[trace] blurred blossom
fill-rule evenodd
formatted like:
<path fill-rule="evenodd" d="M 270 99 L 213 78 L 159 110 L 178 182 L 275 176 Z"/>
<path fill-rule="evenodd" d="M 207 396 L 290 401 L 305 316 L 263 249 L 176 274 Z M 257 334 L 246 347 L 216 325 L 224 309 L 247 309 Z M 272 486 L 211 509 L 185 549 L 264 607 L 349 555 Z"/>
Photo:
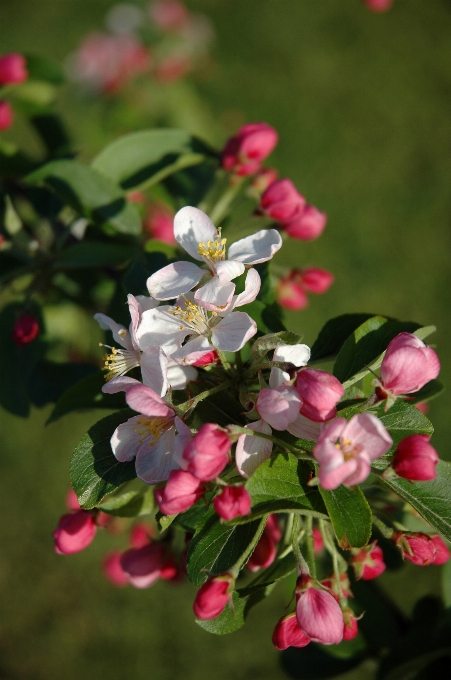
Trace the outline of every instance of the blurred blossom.
<path fill-rule="evenodd" d="M 394 0 L 364 0 L 364 3 L 368 9 L 374 12 L 378 13 L 382 13 L 388 11 L 392 7 Z"/>
<path fill-rule="evenodd" d="M 113 6 L 106 16 L 106 25 L 110 32 L 117 34 L 126 33 L 133 33 L 143 22 L 143 12 L 138 6 L 130 4 L 122 3 Z"/>
<path fill-rule="evenodd" d="M 163 204 L 152 204 L 149 208 L 146 216 L 144 220 L 144 230 L 154 238 L 171 245 L 176 245 L 176 240 L 174 234 L 174 213 L 168 207 Z"/>
<path fill-rule="evenodd" d="M 149 9 L 149 13 L 152 20 L 161 30 L 168 31 L 177 31 L 185 26 L 190 21 L 190 15 L 188 10 L 183 3 L 178 0 L 158 0 L 150 4 Z"/>
<path fill-rule="evenodd" d="M 0 130 L 6 130 L 11 127 L 14 119 L 14 114 L 11 105 L 5 100 L 0 100 Z"/>

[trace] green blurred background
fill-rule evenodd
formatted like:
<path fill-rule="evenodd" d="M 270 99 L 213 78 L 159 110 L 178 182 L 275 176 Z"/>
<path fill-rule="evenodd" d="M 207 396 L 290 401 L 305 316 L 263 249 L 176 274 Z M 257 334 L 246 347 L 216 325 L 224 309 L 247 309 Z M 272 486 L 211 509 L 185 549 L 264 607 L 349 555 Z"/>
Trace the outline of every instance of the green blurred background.
<path fill-rule="evenodd" d="M 450 299 L 451 139 L 451 0 L 395 0 L 393 10 L 381 16 L 368 12 L 358 0 L 188 0 L 188 8 L 208 14 L 216 27 L 215 70 L 197 86 L 206 103 L 205 120 L 216 119 L 230 132 L 244 122 L 264 120 L 280 132 L 280 142 L 270 161 L 285 176 L 290 177 L 307 199 L 329 214 L 329 225 L 318 242 L 289 244 L 278 257 L 279 263 L 293 266 L 314 265 L 334 271 L 336 283 L 325 296 L 314 298 L 306 311 L 288 314 L 289 327 L 304 333 L 309 344 L 327 319 L 346 312 L 369 311 L 438 326 L 438 334 L 432 338 L 442 359 L 442 381 L 450 385 L 451 361 L 447 340 L 451 335 Z M 102 577 L 99 566 L 102 554 L 116 541 L 102 534 L 85 553 L 65 558 L 53 554 L 51 532 L 63 508 L 71 450 L 99 414 L 71 416 L 44 429 L 48 410 L 36 411 L 28 422 L 0 412 L 1 439 L 0 480 L 2 506 L 0 570 L 1 592 L 0 678 L 27 680 L 91 678 L 172 680 L 181 677 L 187 680 L 285 677 L 270 642 L 272 630 L 291 597 L 283 587 L 252 613 L 247 627 L 224 638 L 208 635 L 197 627 L 191 614 L 192 586 L 158 583 L 147 591 L 113 589 Z M 114 3 L 108 0 L 0 0 L 0 53 L 15 50 L 64 59 L 86 32 L 102 28 L 105 13 Z M 432 567 L 387 574 L 380 580 L 407 611 L 424 592 L 440 592 L 439 569 Z M 66 115 L 83 156 L 90 157 L 106 141 L 95 135 L 101 120 L 89 121 L 90 112 L 65 88 L 57 106 Z M 437 432 L 432 441 L 443 458 L 451 459 L 450 391 L 431 404 L 430 415 Z M 226 137 L 219 126 L 206 124 L 205 136 L 221 145 Z M 372 678 L 371 665 L 341 677 Z M 198 133 L 199 123 L 180 109 L 180 117 Z"/>

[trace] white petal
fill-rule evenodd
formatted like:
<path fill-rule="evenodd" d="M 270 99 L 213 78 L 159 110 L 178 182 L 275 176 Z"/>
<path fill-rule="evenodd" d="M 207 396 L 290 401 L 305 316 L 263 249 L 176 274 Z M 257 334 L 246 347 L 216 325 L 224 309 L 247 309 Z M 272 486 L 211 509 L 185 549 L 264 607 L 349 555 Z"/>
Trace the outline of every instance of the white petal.
<path fill-rule="evenodd" d="M 192 257 L 197 260 L 203 259 L 198 252 L 198 245 L 202 242 L 206 244 L 208 240 L 214 240 L 217 230 L 208 216 L 200 210 L 194 207 L 187 206 L 183 208 L 175 215 L 174 222 L 174 234 L 177 241 L 186 251 Z"/>
<path fill-rule="evenodd" d="M 226 283 L 239 276 L 243 274 L 245 270 L 245 266 L 240 262 L 232 260 L 223 260 L 225 261 L 220 261 L 215 264 L 215 270 L 218 277 L 221 283 Z"/>
<path fill-rule="evenodd" d="M 273 367 L 270 372 L 269 385 L 271 389 L 275 389 L 280 386 L 286 383 L 290 380 L 290 375 L 286 372 L 279 368 Z"/>
<path fill-rule="evenodd" d="M 119 462 L 127 462 L 133 460 L 142 444 L 143 440 L 139 433 L 142 429 L 137 421 L 142 421 L 142 416 L 134 416 L 124 423 L 118 426 L 112 436 L 110 442 L 113 453 Z"/>
<path fill-rule="evenodd" d="M 173 390 L 178 390 L 185 389 L 188 382 L 196 380 L 198 375 L 197 370 L 193 367 L 188 365 L 186 366 L 182 366 L 178 364 L 170 358 L 168 361 L 168 371 L 167 375 L 169 384 Z"/>
<path fill-rule="evenodd" d="M 270 457 L 273 445 L 271 441 L 256 436 L 248 435 L 240 435 L 236 445 L 236 466 L 238 471 L 244 478 L 249 478 L 258 466 Z M 272 434 L 271 428 L 262 420 L 260 420 L 245 426 L 248 429 L 270 435 Z"/>
<path fill-rule="evenodd" d="M 253 302 L 256 298 L 260 290 L 261 284 L 261 280 L 258 272 L 252 268 L 248 270 L 245 282 L 245 290 L 235 298 L 233 305 L 234 308 Z"/>
<path fill-rule="evenodd" d="M 136 337 L 136 332 L 140 321 L 141 315 L 139 307 L 139 302 L 132 294 L 128 294 L 127 301 L 131 318 L 131 321 L 129 329 L 132 344 L 135 349 L 137 349 L 138 345 Z"/>
<path fill-rule="evenodd" d="M 170 264 L 156 272 L 147 279 L 147 287 L 151 296 L 159 300 L 169 300 L 177 297 L 189 291 L 197 285 L 202 277 L 206 272 L 193 263 L 181 261 Z"/>
<path fill-rule="evenodd" d="M 246 314 L 242 312 L 233 312 L 221 320 L 218 325 L 213 328 L 212 335 L 212 344 L 218 349 L 225 351 L 237 351 L 243 347 L 248 340 L 256 334 L 257 330 L 256 323 Z"/>
<path fill-rule="evenodd" d="M 287 427 L 288 432 L 297 437 L 310 441 L 317 441 L 324 427 L 324 423 L 316 422 L 312 421 L 299 413 L 299 415 L 296 420 Z"/>
<path fill-rule="evenodd" d="M 164 401 L 159 395 L 150 388 L 144 385 L 141 384 L 128 388 L 126 394 L 126 399 L 128 406 L 139 413 L 143 414 L 150 418 L 161 417 L 166 418 L 170 418 L 174 416 L 174 412 Z"/>
<path fill-rule="evenodd" d="M 171 359 L 172 359 L 179 364 L 184 366 L 188 366 L 196 362 L 206 355 L 214 351 L 215 349 L 209 342 L 207 338 L 203 336 L 198 336 L 198 337 L 188 342 L 178 351 L 171 355 Z"/>
<path fill-rule="evenodd" d="M 175 438 L 173 458 L 178 467 L 186 470 L 188 466 L 188 462 L 183 457 L 183 453 L 184 449 L 193 436 L 189 427 L 180 419 L 177 416 L 174 421 L 178 434 Z"/>
<path fill-rule="evenodd" d="M 131 339 L 130 333 L 122 325 L 117 323 L 112 319 L 106 315 L 101 313 L 96 313 L 94 318 L 102 329 L 111 331 L 114 339 L 119 345 L 129 350 L 133 350 L 134 348 Z"/>
<path fill-rule="evenodd" d="M 124 376 L 119 376 L 110 380 L 104 384 L 102 388 L 102 392 L 109 394 L 114 394 L 122 391 L 126 392 L 129 387 L 136 385 L 141 384 L 140 381 L 130 377 Z"/>
<path fill-rule="evenodd" d="M 152 440 L 144 442 L 137 452 L 136 461 L 136 472 L 138 477 L 147 484 L 155 484 L 167 480 L 171 470 L 178 468 L 177 462 L 174 459 L 175 429 L 173 425 L 155 441 Z"/>
<path fill-rule="evenodd" d="M 144 312 L 141 321 L 137 334 L 139 345 L 142 350 L 149 346 L 158 346 L 163 347 L 167 357 L 180 348 L 184 338 L 193 331 L 183 321 L 167 311 L 173 307 L 166 306 L 162 306 L 155 309 Z"/>
<path fill-rule="evenodd" d="M 310 348 L 306 345 L 302 344 L 292 345 L 282 345 L 276 348 L 273 355 L 273 361 L 277 361 L 290 363 L 297 367 L 306 366 L 310 357 Z M 269 384 L 272 390 L 290 380 L 290 374 L 275 367 L 271 369 Z"/>
<path fill-rule="evenodd" d="M 250 236 L 244 238 L 231 245 L 228 251 L 228 258 L 231 260 L 237 260 L 245 264 L 256 264 L 270 260 L 273 256 L 282 246 L 282 239 L 278 231 L 273 228 L 268 230 L 262 230 Z"/>
<path fill-rule="evenodd" d="M 166 394 L 168 387 L 168 360 L 164 351 L 161 347 L 149 346 L 143 352 L 141 356 L 141 371 L 144 385 L 149 387 L 162 397 Z"/>
<path fill-rule="evenodd" d="M 140 316 L 143 312 L 156 307 L 159 305 L 159 301 L 149 296 L 142 295 L 138 295 L 134 297 L 138 301 Z"/>
<path fill-rule="evenodd" d="M 194 301 L 210 311 L 216 311 L 218 312 L 226 308 L 230 305 L 236 285 L 230 282 L 229 283 L 221 284 L 218 277 L 213 277 L 208 283 L 197 290 L 194 295 Z"/>

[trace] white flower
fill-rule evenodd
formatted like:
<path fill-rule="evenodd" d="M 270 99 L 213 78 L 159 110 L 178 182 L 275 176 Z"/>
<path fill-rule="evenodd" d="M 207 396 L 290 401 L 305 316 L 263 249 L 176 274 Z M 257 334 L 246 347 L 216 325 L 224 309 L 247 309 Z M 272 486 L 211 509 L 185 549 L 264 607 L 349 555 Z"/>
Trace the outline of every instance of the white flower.
<path fill-rule="evenodd" d="M 104 314 L 97 313 L 94 317 L 102 328 L 111 331 L 114 339 L 123 348 L 110 347 L 111 352 L 106 356 L 105 367 L 108 371 L 105 377 L 107 381 L 101 390 L 106 393 L 113 393 L 117 391 L 116 384 L 117 378 L 123 376 L 135 367 L 140 366 L 142 375 L 143 383 L 159 394 L 164 395 L 168 388 L 168 384 L 174 389 L 185 389 L 187 381 L 196 379 L 197 373 L 195 369 L 189 366 L 183 367 L 168 357 L 161 347 L 148 345 L 144 348 L 140 345 L 137 334 L 143 313 L 157 306 L 159 302 L 145 296 L 138 296 L 128 295 L 127 300 L 131 317 L 131 323 L 128 330 Z"/>
<path fill-rule="evenodd" d="M 187 206 L 180 210 L 174 217 L 174 234 L 177 241 L 193 259 L 204 262 L 207 266 L 207 270 L 189 262 L 178 262 L 168 265 L 149 277 L 147 284 L 150 295 L 159 300 L 170 300 L 190 291 L 205 277 L 210 279 L 196 291 L 194 296 L 195 302 L 212 311 L 221 312 L 227 310 L 231 307 L 235 289 L 232 280 L 244 273 L 246 267 L 270 260 L 282 245 L 282 238 L 276 229 L 262 230 L 233 244 L 230 248 L 226 259 L 226 239 L 222 237 L 220 228 L 216 228 L 206 214 L 194 207 Z"/>

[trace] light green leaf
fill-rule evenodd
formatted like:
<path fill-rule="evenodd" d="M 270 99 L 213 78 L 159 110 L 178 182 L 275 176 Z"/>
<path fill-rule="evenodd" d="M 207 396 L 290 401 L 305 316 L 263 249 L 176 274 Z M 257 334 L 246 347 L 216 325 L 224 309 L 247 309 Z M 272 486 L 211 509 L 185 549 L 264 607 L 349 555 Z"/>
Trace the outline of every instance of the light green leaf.
<path fill-rule="evenodd" d="M 100 370 L 80 380 L 76 383 L 60 397 L 47 421 L 47 424 L 54 422 L 68 413 L 77 410 L 82 410 L 95 408 L 108 409 L 120 409 L 124 407 L 124 397 L 121 393 L 109 395 L 102 392 L 102 388 L 105 383 L 105 379 L 104 375 Z"/>
<path fill-rule="evenodd" d="M 148 487 L 144 489 L 125 491 L 110 497 L 99 506 L 99 509 L 108 514 L 121 517 L 135 517 L 149 514 L 154 510 L 155 506 L 153 488 Z"/>
<path fill-rule="evenodd" d="M 114 457 L 111 447 L 110 440 L 113 433 L 118 426 L 133 416 L 134 412 L 129 409 L 125 409 L 119 412 L 102 419 L 92 427 L 76 447 L 72 456 L 70 468 L 71 483 L 80 504 L 85 509 L 91 509 L 99 505 L 105 496 L 111 493 L 124 483 L 136 478 L 135 461 L 121 463 Z"/>

